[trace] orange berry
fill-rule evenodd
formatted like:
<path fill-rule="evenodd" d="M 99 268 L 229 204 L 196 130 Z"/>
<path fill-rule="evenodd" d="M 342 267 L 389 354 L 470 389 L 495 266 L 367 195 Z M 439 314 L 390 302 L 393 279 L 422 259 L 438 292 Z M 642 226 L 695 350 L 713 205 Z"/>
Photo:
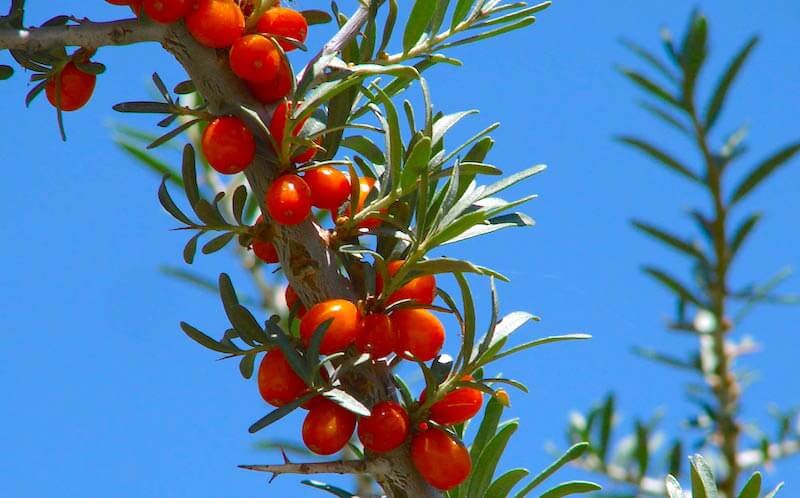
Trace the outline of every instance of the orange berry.
<path fill-rule="evenodd" d="M 351 188 L 350 182 L 347 175 L 332 167 L 328 166 L 321 166 L 309 170 L 304 173 L 304 178 L 311 189 L 313 206 L 323 209 L 336 210 L 349 197 Z"/>
<path fill-rule="evenodd" d="M 279 261 L 277 250 L 272 242 L 254 239 L 252 243 L 252 250 L 257 257 L 265 263 L 271 264 L 272 263 L 278 263 Z"/>
<path fill-rule="evenodd" d="M 393 401 L 385 401 L 377 403 L 372 409 L 370 416 L 360 418 L 357 431 L 358 437 L 366 449 L 375 452 L 388 452 L 400 446 L 406 439 L 409 433 L 409 418 L 404 408 L 399 404 Z"/>
<path fill-rule="evenodd" d="M 268 128 L 277 145 L 281 147 L 285 139 L 285 133 L 289 116 L 291 109 L 291 104 L 286 101 L 282 101 L 275 109 Z M 292 161 L 296 163 L 304 163 L 310 161 L 316 153 L 316 148 L 311 147 L 292 156 Z M 307 118 L 295 124 L 292 134 L 293 138 L 299 136 L 307 119 Z"/>
<path fill-rule="evenodd" d="M 480 411 L 483 400 L 483 394 L 480 390 L 469 387 L 458 387 L 448 393 L 440 400 L 433 404 L 430 408 L 430 419 L 439 424 L 445 426 L 454 425 L 463 422 L 472 418 Z M 465 376 L 462 380 L 470 381 L 474 379 L 470 376 Z M 425 397 L 424 390 L 420 398 L 423 402 Z"/>
<path fill-rule="evenodd" d="M 351 412 L 328 400 L 322 400 L 314 403 L 304 421 L 302 429 L 302 438 L 307 447 L 316 454 L 323 455 L 331 455 L 341 450 L 347 443 L 355 430 L 356 422 L 356 416 Z"/>
<path fill-rule="evenodd" d="M 279 349 L 272 349 L 266 353 L 260 364 L 258 372 L 258 386 L 260 394 L 265 401 L 273 406 L 280 407 L 293 401 L 305 394 L 309 389 L 303 379 L 297 375 Z"/>
<path fill-rule="evenodd" d="M 266 203 L 270 217 L 275 221 L 284 225 L 292 225 L 299 224 L 307 218 L 311 210 L 311 192 L 305 181 L 299 176 L 292 174 L 285 174 L 274 180 L 266 192 Z"/>
<path fill-rule="evenodd" d="M 217 118 L 206 127 L 202 136 L 202 150 L 211 167 L 221 174 L 233 174 L 242 172 L 254 159 L 256 146 L 254 137 L 245 125 L 243 121 L 235 117 L 230 116 Z"/>
<path fill-rule="evenodd" d="M 325 332 L 320 347 L 320 353 L 327 355 L 342 351 L 354 342 L 359 332 L 360 320 L 360 314 L 354 303 L 343 299 L 330 299 L 317 304 L 310 308 L 302 319 L 300 325 L 300 336 L 306 346 L 310 343 L 314 334 L 319 327 L 328 320 L 332 320 Z"/>
<path fill-rule="evenodd" d="M 304 43 L 306 39 L 308 31 L 308 25 L 306 20 L 302 14 L 292 9 L 280 7 L 275 7 L 266 11 L 258 21 L 256 25 L 256 31 L 263 33 L 281 36 L 299 41 L 300 43 Z M 294 45 L 286 41 L 278 40 L 281 47 L 287 52 L 296 49 Z"/>
<path fill-rule="evenodd" d="M 47 99 L 54 107 L 58 107 L 63 111 L 74 111 L 84 106 L 90 99 L 93 93 L 96 83 L 96 75 L 85 72 L 79 69 L 75 62 L 70 61 L 65 65 L 61 71 L 49 78 L 46 84 L 45 89 Z M 58 79 L 60 83 L 60 107 L 57 103 L 58 89 L 56 84 Z"/>
<path fill-rule="evenodd" d="M 463 482 L 470 474 L 472 466 L 470 455 L 464 445 L 453 436 L 439 428 L 430 428 L 413 436 L 411 447 L 411 458 L 416 469 L 429 484 L 441 490 L 449 490 Z"/>
<path fill-rule="evenodd" d="M 410 299 L 420 304 L 432 304 L 435 298 L 436 288 L 436 281 L 434 275 L 424 275 L 412 279 L 403 285 L 389 296 L 387 302 L 389 304 L 403 300 Z M 394 276 L 404 263 L 401 259 L 387 263 L 387 271 L 390 277 Z M 376 290 L 379 294 L 383 289 L 383 280 L 379 273 L 376 279 Z"/>
<path fill-rule="evenodd" d="M 185 22 L 188 29 L 194 38 L 203 45 L 214 48 L 224 48 L 233 44 L 243 33 L 245 26 L 244 16 L 238 5 L 232 0 L 193 0 L 192 9 L 186 16 Z"/>
<path fill-rule="evenodd" d="M 300 302 L 299 297 L 296 292 L 291 286 L 287 286 L 284 293 L 285 301 L 287 306 L 290 310 L 295 309 L 295 305 L 297 305 L 296 312 L 296 316 L 302 319 L 306 313 L 306 309 L 302 302 Z"/>
<path fill-rule="evenodd" d="M 294 77 L 290 70 L 289 66 L 283 61 L 279 66 L 275 76 L 272 80 L 265 82 L 252 82 L 246 81 L 248 87 L 255 98 L 260 102 L 266 104 L 274 103 L 287 96 L 291 92 Z"/>
<path fill-rule="evenodd" d="M 397 346 L 397 335 L 393 327 L 389 316 L 383 313 L 375 313 L 364 316 L 360 323 L 358 335 L 356 339 L 356 346 L 361 353 L 369 353 L 373 359 L 379 359 L 387 356 L 396 350 Z"/>
<path fill-rule="evenodd" d="M 147 16 L 157 22 L 162 23 L 173 23 L 179 21 L 188 14 L 192 7 L 191 0 L 143 0 L 142 6 Z"/>
<path fill-rule="evenodd" d="M 359 196 L 355 212 L 360 212 L 365 206 L 366 201 L 375 184 L 375 179 L 368 177 L 361 177 L 359 180 Z M 372 229 L 379 227 L 383 222 L 378 218 L 368 218 L 359 223 L 359 228 Z M 351 206 L 347 212 L 348 216 L 353 216 L 353 211 Z M 379 211 L 382 213 L 386 213 L 386 209 Z"/>
<path fill-rule="evenodd" d="M 442 323 L 430 312 L 424 309 L 404 308 L 392 312 L 390 316 L 393 327 L 397 334 L 397 353 L 402 355 L 407 351 L 414 355 L 418 361 L 428 361 L 436 357 L 443 345 L 445 337 L 445 332 Z"/>
<path fill-rule="evenodd" d="M 279 51 L 271 41 L 262 35 L 254 34 L 243 36 L 236 40 L 230 49 L 229 60 L 231 68 L 236 75 L 245 80 L 255 82 L 269 82 L 275 79 L 283 62 Z"/>

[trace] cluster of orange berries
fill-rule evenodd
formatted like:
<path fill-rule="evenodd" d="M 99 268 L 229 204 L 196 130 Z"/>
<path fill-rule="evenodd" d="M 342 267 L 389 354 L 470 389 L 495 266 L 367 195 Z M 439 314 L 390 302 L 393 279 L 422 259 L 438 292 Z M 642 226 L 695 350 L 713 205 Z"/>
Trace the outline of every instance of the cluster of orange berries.
<path fill-rule="evenodd" d="M 410 437 L 412 459 L 416 467 L 426 480 L 439 489 L 450 489 L 464 480 L 471 470 L 471 459 L 463 444 L 440 427 L 462 423 L 476 415 L 482 406 L 482 391 L 469 387 L 457 387 L 431 405 L 426 417 L 414 429 L 404 406 L 392 401 L 381 402 L 372 407 L 371 415 L 359 419 L 356 415 L 319 395 L 302 406 L 309 411 L 302 428 L 303 441 L 315 454 L 328 455 L 341 451 L 355 432 L 366 449 L 379 454 L 396 449 Z M 389 313 L 381 312 L 362 313 L 356 304 L 340 298 L 320 302 L 306 311 L 292 287 L 287 287 L 285 295 L 287 304 L 300 319 L 300 339 L 308 346 L 314 333 L 323 323 L 330 322 L 320 342 L 320 353 L 328 355 L 346 350 L 352 347 L 376 360 L 395 354 L 403 358 L 409 354 L 421 362 L 436 358 L 445 340 L 444 326 L 429 310 L 418 308 L 399 308 Z M 259 367 L 258 386 L 263 399 L 274 406 L 283 406 L 309 393 L 310 388 L 293 370 L 279 349 L 273 349 L 266 354 Z M 413 278 L 393 292 L 386 300 L 386 305 L 410 299 L 420 305 L 432 305 L 436 289 L 435 277 L 428 275 Z M 403 260 L 388 263 L 388 274 L 393 277 L 403 264 Z M 380 277 L 375 284 L 379 294 L 384 287 Z M 418 401 L 425 403 L 424 391 Z"/>

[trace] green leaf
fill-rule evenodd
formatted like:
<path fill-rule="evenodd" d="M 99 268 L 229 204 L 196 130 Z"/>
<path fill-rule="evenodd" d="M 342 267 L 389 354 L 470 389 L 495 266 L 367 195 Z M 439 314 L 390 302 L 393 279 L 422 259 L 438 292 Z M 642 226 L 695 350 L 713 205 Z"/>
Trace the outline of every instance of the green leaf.
<path fill-rule="evenodd" d="M 753 168 L 734 190 L 730 199 L 730 204 L 735 204 L 740 201 L 791 159 L 800 151 L 800 142 L 785 147 L 780 150 Z"/>
<path fill-rule="evenodd" d="M 555 461 L 542 471 L 528 484 L 520 492 L 515 495 L 515 498 L 523 498 L 540 484 L 568 463 L 581 457 L 590 446 L 588 442 L 583 442 L 575 444 L 571 447 Z"/>
<path fill-rule="evenodd" d="M 187 225 L 193 225 L 193 222 L 179 209 L 170 196 L 166 186 L 166 182 L 169 176 L 165 175 L 162 179 L 162 181 L 158 191 L 158 198 L 163 208 L 176 219 Z"/>
<path fill-rule="evenodd" d="M 331 22 L 332 18 L 327 12 L 319 10 L 303 10 L 299 12 L 302 14 L 306 21 L 309 26 L 326 24 Z"/>
<path fill-rule="evenodd" d="M 157 139 L 151 143 L 147 145 L 146 149 L 153 149 L 165 143 L 179 135 L 185 131 L 192 126 L 203 121 L 202 119 L 198 118 L 187 121 L 184 123 L 167 133 L 161 136 Z"/>
<path fill-rule="evenodd" d="M 185 246 L 183 251 L 183 255 L 184 261 L 188 264 L 192 264 L 194 260 L 196 253 L 197 245 L 199 237 L 204 233 L 200 232 L 191 237 Z"/>
<path fill-rule="evenodd" d="M 678 82 L 678 78 L 675 74 L 659 57 L 632 41 L 625 39 L 620 41 L 623 46 L 642 59 L 647 62 L 669 80 L 673 82 Z"/>
<path fill-rule="evenodd" d="M 458 283 L 462 298 L 463 321 L 462 340 L 461 349 L 459 353 L 459 359 L 468 363 L 474 345 L 476 329 L 475 330 L 476 318 L 474 302 L 469 284 L 463 274 L 455 274 L 456 281 Z"/>
<path fill-rule="evenodd" d="M 690 23 L 682 44 L 680 56 L 681 63 L 684 69 L 684 92 L 687 100 L 693 93 L 696 80 L 702 66 L 705 61 L 707 54 L 708 25 L 706 17 L 696 11 L 690 19 Z"/>
<path fill-rule="evenodd" d="M 750 478 L 744 486 L 738 496 L 738 498 L 759 498 L 761 491 L 762 482 L 762 478 L 760 472 L 755 472 Z"/>
<path fill-rule="evenodd" d="M 431 139 L 428 137 L 423 137 L 415 143 L 408 155 L 401 176 L 401 188 L 404 193 L 410 191 L 416 184 L 418 178 L 427 173 L 428 166 L 431 156 Z"/>
<path fill-rule="evenodd" d="M 668 498 L 684 498 L 684 494 L 680 485 L 676 478 L 671 475 L 668 475 L 665 481 L 666 489 L 668 494 Z"/>
<path fill-rule="evenodd" d="M 416 0 L 409 15 L 403 38 L 403 47 L 404 53 L 408 53 L 417 43 L 428 28 L 435 12 L 437 3 L 429 0 Z"/>
<path fill-rule="evenodd" d="M 560 498 L 566 496 L 577 494 L 581 494 L 596 491 L 600 491 L 602 488 L 598 485 L 594 483 L 586 481 L 569 481 L 556 486 L 547 491 L 540 496 L 540 498 Z"/>
<path fill-rule="evenodd" d="M 237 348 L 233 348 L 217 341 L 185 322 L 180 322 L 180 326 L 186 335 L 196 342 L 207 348 L 220 353 L 232 354 L 240 352 Z"/>
<path fill-rule="evenodd" d="M 677 440 L 679 441 L 675 441 L 671 448 L 669 455 L 669 473 L 674 476 L 679 477 L 681 473 L 681 469 L 683 458 L 683 450 L 681 441 Z"/>
<path fill-rule="evenodd" d="M 425 260 L 418 263 L 413 266 L 413 270 L 426 274 L 457 273 L 474 273 L 489 276 L 493 276 L 503 281 L 509 282 L 508 278 L 490 269 L 475 265 L 467 261 L 448 258 L 437 258 L 435 259 Z"/>
<path fill-rule="evenodd" d="M 608 452 L 610 445 L 611 436 L 613 428 L 615 409 L 615 397 L 612 393 L 608 394 L 600 412 L 601 418 L 599 444 L 597 450 L 598 455 L 603 463 L 607 463 Z"/>
<path fill-rule="evenodd" d="M 498 464 L 510 438 L 518 428 L 519 422 L 513 421 L 504 425 L 482 450 L 470 477 L 467 496 L 469 498 L 484 498 Z"/>
<path fill-rule="evenodd" d="M 677 98 L 671 93 L 640 73 L 632 70 L 621 68 L 620 72 L 631 81 L 654 97 L 656 97 L 669 104 L 683 110 L 683 106 Z"/>
<path fill-rule="evenodd" d="M 642 108 L 655 117 L 657 117 L 677 130 L 690 137 L 692 136 L 692 132 L 689 127 L 679 119 L 663 109 L 648 102 L 641 102 L 639 104 Z"/>
<path fill-rule="evenodd" d="M 504 408 L 502 404 L 492 397 L 487 403 L 478 431 L 473 440 L 470 450 L 470 455 L 473 462 L 477 460 L 487 444 L 496 433 Z"/>
<path fill-rule="evenodd" d="M 638 421 L 636 423 L 636 443 L 634 452 L 638 466 L 639 475 L 641 479 L 646 476 L 649 465 L 650 456 L 649 455 L 649 436 L 647 428 L 645 425 Z"/>
<path fill-rule="evenodd" d="M 469 110 L 442 116 L 433 123 L 433 131 L 431 139 L 432 145 L 435 146 L 442 140 L 447 132 L 460 121 L 464 118 L 471 115 L 477 114 L 478 110 Z"/>
<path fill-rule="evenodd" d="M 765 494 L 764 498 L 774 498 L 778 493 L 784 486 L 784 482 L 781 482 L 770 492 L 766 495 Z"/>
<path fill-rule="evenodd" d="M 763 216 L 759 213 L 754 213 L 741 222 L 735 230 L 730 243 L 730 258 L 733 259 Z"/>
<path fill-rule="evenodd" d="M 673 356 L 650 349 L 641 347 L 634 347 L 632 351 L 635 354 L 643 358 L 672 367 L 697 372 L 697 366 L 689 362 Z"/>
<path fill-rule="evenodd" d="M 692 303 L 701 308 L 706 308 L 706 306 L 696 297 L 681 283 L 678 280 L 659 269 L 647 266 L 643 268 L 643 271 L 655 279 L 681 298 Z"/>
<path fill-rule="evenodd" d="M 575 340 L 586 340 L 591 338 L 593 336 L 586 334 L 568 334 L 566 335 L 552 336 L 539 339 L 532 341 L 513 347 L 498 354 L 490 360 L 493 361 L 518 353 L 522 351 L 550 343 Z"/>
<path fill-rule="evenodd" d="M 696 245 L 681 239 L 677 236 L 642 221 L 633 220 L 632 224 L 635 228 L 673 248 L 702 262 L 707 262 L 707 258 Z"/>
<path fill-rule="evenodd" d="M 472 238 L 489 234 L 503 229 L 510 228 L 529 227 L 535 225 L 535 221 L 524 213 L 516 212 L 491 218 L 466 230 L 458 236 L 454 237 L 443 243 L 441 245 L 451 244 Z"/>
<path fill-rule="evenodd" d="M 386 164 L 386 159 L 381 149 L 374 144 L 368 137 L 360 136 L 351 136 L 343 139 L 340 145 L 350 149 L 360 154 L 372 163 L 381 165 Z"/>
<path fill-rule="evenodd" d="M 0 65 L 0 80 L 6 80 L 10 78 L 14 74 L 14 70 L 11 66 L 5 65 Z"/>
<path fill-rule="evenodd" d="M 757 45 L 759 41 L 758 37 L 754 36 L 745 44 L 731 61 L 718 82 L 711 98 L 705 112 L 704 123 L 707 131 L 712 129 L 723 108 L 728 93 L 741 68 L 744 64 L 752 51 Z"/>
<path fill-rule="evenodd" d="M 308 486 L 321 490 L 325 491 L 335 496 L 342 498 L 352 498 L 354 495 L 351 493 L 342 489 L 323 482 L 312 480 L 302 480 L 301 483 Z"/>
<path fill-rule="evenodd" d="M 398 4 L 397 0 L 388 0 L 388 11 L 385 22 L 381 42 L 378 49 L 379 54 L 385 51 L 391 39 L 396 23 L 398 12 Z"/>
<path fill-rule="evenodd" d="M 714 476 L 710 468 L 703 457 L 700 454 L 690 457 L 691 467 L 691 478 L 693 498 L 718 498 L 718 493 Z"/>
<path fill-rule="evenodd" d="M 454 8 L 451 21 L 451 29 L 454 28 L 464 20 L 469 12 L 471 7 L 475 2 L 475 0 L 458 0 Z"/>
<path fill-rule="evenodd" d="M 182 179 L 187 199 L 191 206 L 195 207 L 200 197 L 199 188 L 197 183 L 196 162 L 196 158 L 195 151 L 191 144 L 186 144 L 183 149 L 182 162 Z"/>
<path fill-rule="evenodd" d="M 512 469 L 499 476 L 488 488 L 485 496 L 489 498 L 504 498 L 508 496 L 516 485 L 529 474 L 529 470 L 522 468 L 515 469 Z"/>
<path fill-rule="evenodd" d="M 619 136 L 617 140 L 638 150 L 667 167 L 693 181 L 702 184 L 702 179 L 679 161 L 648 142 L 629 136 Z"/>
<path fill-rule="evenodd" d="M 341 389 L 335 388 L 323 393 L 324 397 L 334 402 L 349 411 L 357 415 L 364 416 L 369 416 L 371 413 L 369 409 L 363 404 L 351 395 Z"/>
<path fill-rule="evenodd" d="M 201 252 L 206 255 L 211 254 L 218 251 L 222 249 L 233 239 L 236 234 L 235 232 L 227 232 L 212 239 L 203 246 Z"/>
<path fill-rule="evenodd" d="M 179 173 L 162 161 L 153 155 L 148 153 L 129 143 L 122 141 L 117 141 L 117 144 L 127 153 L 141 164 L 159 174 L 159 177 L 168 176 L 168 179 L 183 187 L 184 185 Z"/>
<path fill-rule="evenodd" d="M 251 379 L 254 369 L 254 365 L 256 357 L 256 353 L 254 353 L 244 355 L 240 361 L 239 366 L 240 372 L 245 379 Z"/>
<path fill-rule="evenodd" d="M 244 185 L 239 185 L 235 190 L 232 197 L 232 212 L 237 223 L 243 224 L 243 217 L 244 211 L 247 201 L 248 194 L 247 189 Z"/>
<path fill-rule="evenodd" d="M 158 114 L 172 114 L 175 108 L 172 104 L 161 102 L 126 102 L 112 106 L 113 110 L 124 113 L 135 113 Z"/>
<path fill-rule="evenodd" d="M 311 392 L 287 404 L 273 410 L 250 426 L 248 430 L 249 433 L 255 433 L 285 417 L 304 403 L 317 395 L 315 392 Z"/>
<path fill-rule="evenodd" d="M 529 16 L 495 29 L 486 31 L 477 35 L 468 37 L 452 42 L 442 44 L 437 48 L 441 50 L 447 49 L 471 43 L 482 41 L 491 38 L 516 30 L 526 27 L 535 23 L 537 19 L 533 16 Z"/>

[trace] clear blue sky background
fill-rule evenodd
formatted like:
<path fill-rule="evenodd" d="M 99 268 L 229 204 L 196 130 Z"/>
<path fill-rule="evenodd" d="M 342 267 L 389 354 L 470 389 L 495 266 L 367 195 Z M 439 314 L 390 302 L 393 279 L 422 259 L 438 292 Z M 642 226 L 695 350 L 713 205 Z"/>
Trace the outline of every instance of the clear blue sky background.
<path fill-rule="evenodd" d="M 0 219 L 5 241 L 0 247 L 0 321 L 3 331 L 0 365 L 0 442 L 0 490 L 8 498 L 113 497 L 289 497 L 310 495 L 288 476 L 267 487 L 264 476 L 237 470 L 235 464 L 274 461 L 278 456 L 257 452 L 247 426 L 265 412 L 254 383 L 243 382 L 234 363 L 215 363 L 215 355 L 186 340 L 176 323 L 185 318 L 208 330 L 221 330 L 225 320 L 216 297 L 161 276 L 156 269 L 162 263 L 179 264 L 184 235 L 167 231 L 175 225 L 156 203 L 157 179 L 120 153 L 111 140 L 110 122 L 152 123 L 113 114 L 112 103 L 147 97 L 149 75 L 155 68 L 170 84 L 185 79 L 177 65 L 155 45 L 102 50 L 99 58 L 109 66 L 88 109 L 66 117 L 70 142 L 59 141 L 52 109 L 42 100 L 25 110 L 23 76 L 4 83 L 0 111 L 5 118 L 0 149 L 6 179 L 0 187 L 6 208 Z M 523 332 L 531 337 L 579 330 L 594 334 L 592 342 L 550 346 L 499 366 L 507 374 L 530 384 L 530 396 L 514 395 L 510 415 L 524 420 L 504 463 L 539 469 L 552 459 L 543 449 L 548 440 L 561 445 L 568 411 L 587 407 L 614 387 L 627 418 L 666 408 L 671 432 L 689 410 L 680 385 L 686 378 L 630 355 L 632 345 L 648 345 L 679 352 L 695 347 L 689 338 L 667 335 L 661 325 L 673 308 L 672 299 L 636 269 L 644 261 L 682 269 L 683 261 L 632 231 L 627 220 L 636 215 L 679 230 L 689 228 L 684 210 L 701 202 L 698 191 L 610 140 L 615 133 L 636 131 L 696 159 L 674 133 L 657 125 L 634 105 L 640 95 L 611 69 L 614 63 L 639 64 L 616 41 L 623 35 L 656 49 L 662 25 L 681 31 L 691 7 L 697 4 L 710 15 L 713 38 L 711 71 L 715 73 L 752 32 L 764 38 L 735 90 L 718 129 L 728 132 L 744 120 L 752 124 L 750 163 L 778 146 L 800 138 L 797 57 L 800 6 L 791 2 L 636 1 L 580 2 L 561 0 L 541 15 L 535 28 L 459 50 L 465 68 L 442 67 L 428 74 L 437 108 L 449 112 L 478 107 L 482 113 L 460 128 L 464 136 L 494 121 L 503 122 L 491 160 L 509 173 L 542 161 L 552 167 L 523 188 L 542 194 L 528 209 L 539 226 L 457 246 L 448 253 L 494 266 L 514 279 L 500 287 L 504 310 L 529 309 L 545 319 Z M 800 402 L 795 364 L 800 346 L 800 309 L 771 307 L 755 314 L 739 332 L 756 334 L 765 351 L 742 362 L 763 375 L 746 393 L 748 419 L 764 422 L 767 404 L 780 399 L 786 408 Z M 738 284 L 765 277 L 787 264 L 799 265 L 800 164 L 795 163 L 751 198 L 746 207 L 762 209 L 767 216 L 734 272 Z M 122 12 L 99 1 L 63 0 L 56 5 L 30 1 L 29 20 L 40 21 L 62 12 L 108 20 Z M 197 266 L 210 275 L 231 270 L 233 259 L 222 255 L 199 258 Z M 786 496 L 798 496 L 800 459 L 779 466 L 791 486 Z M 272 434 L 285 438 L 298 438 L 298 416 L 279 423 Z M 321 41 L 328 28 L 314 28 L 311 45 Z M 800 291 L 800 278 L 794 276 L 783 288 Z M 302 0 L 300 7 L 321 7 L 325 2 Z M 561 478 L 582 476 L 569 469 Z"/>

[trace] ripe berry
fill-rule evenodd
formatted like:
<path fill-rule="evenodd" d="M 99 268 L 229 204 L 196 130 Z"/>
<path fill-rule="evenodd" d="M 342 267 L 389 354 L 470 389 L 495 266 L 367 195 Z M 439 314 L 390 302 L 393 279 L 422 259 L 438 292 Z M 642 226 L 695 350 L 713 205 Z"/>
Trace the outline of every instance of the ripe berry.
<path fill-rule="evenodd" d="M 252 249 L 254 254 L 262 261 L 267 264 L 278 263 L 279 261 L 277 250 L 273 243 L 271 242 L 258 239 L 254 239 L 252 243 Z"/>
<path fill-rule="evenodd" d="M 206 127 L 202 136 L 202 150 L 211 167 L 221 174 L 233 174 L 242 172 L 254 160 L 256 144 L 252 134 L 240 119 L 231 116 L 217 118 Z"/>
<path fill-rule="evenodd" d="M 429 484 L 441 490 L 449 490 L 463 482 L 470 474 L 472 465 L 469 453 L 462 443 L 448 433 L 439 428 L 431 428 L 414 436 L 411 445 L 411 458 L 416 469 Z"/>
<path fill-rule="evenodd" d="M 272 117 L 268 128 L 276 143 L 279 147 L 283 146 L 288 117 L 291 110 L 291 104 L 285 100 L 277 106 Z M 316 153 L 316 148 L 311 147 L 294 155 L 291 160 L 296 163 L 304 163 L 310 161 Z M 295 137 L 299 136 L 307 119 L 304 119 L 297 123 L 292 131 L 292 136 Z"/>
<path fill-rule="evenodd" d="M 306 309 L 302 302 L 300 302 L 299 297 L 291 286 L 287 286 L 284 295 L 287 308 L 291 310 L 295 309 L 295 305 L 297 304 L 296 312 L 296 316 L 301 319 L 306 315 Z"/>
<path fill-rule="evenodd" d="M 254 34 L 241 37 L 235 41 L 230 50 L 229 59 L 231 68 L 236 75 L 245 80 L 255 82 L 268 82 L 274 80 L 283 61 L 280 53 L 273 43 L 263 35 Z"/>
<path fill-rule="evenodd" d="M 330 166 L 321 166 L 306 171 L 304 175 L 304 179 L 311 189 L 313 206 L 323 209 L 336 210 L 349 197 L 351 186 L 348 177 L 340 171 Z"/>
<path fill-rule="evenodd" d="M 351 412 L 328 400 L 323 400 L 314 404 L 305 418 L 302 429 L 302 438 L 307 447 L 316 454 L 323 455 L 331 455 L 341 450 L 346 445 L 353 433 L 356 425 L 356 416 Z"/>
<path fill-rule="evenodd" d="M 404 408 L 399 404 L 393 401 L 383 401 L 373 406 L 370 416 L 360 418 L 357 431 L 358 436 L 365 448 L 371 451 L 380 453 L 390 451 L 400 446 L 408 436 L 409 430 L 409 418 Z"/>
<path fill-rule="evenodd" d="M 256 31 L 263 33 L 281 36 L 299 41 L 300 43 L 304 43 L 306 39 L 308 30 L 308 25 L 306 20 L 302 14 L 292 9 L 280 7 L 276 7 L 268 10 L 258 21 L 256 25 Z M 287 52 L 294 50 L 296 46 L 286 41 L 278 40 L 280 46 Z"/>
<path fill-rule="evenodd" d="M 192 10 L 186 16 L 185 22 L 188 29 L 194 38 L 203 45 L 214 48 L 224 48 L 233 44 L 243 33 L 245 26 L 245 21 L 243 13 L 234 0 L 193 0 Z"/>
<path fill-rule="evenodd" d="M 178 21 L 187 15 L 192 8 L 191 0 L 143 0 L 142 5 L 147 16 L 157 22 L 162 23 L 173 23 Z"/>
<path fill-rule="evenodd" d="M 253 82 L 245 81 L 248 87 L 255 98 L 260 102 L 266 104 L 274 103 L 287 96 L 291 92 L 294 77 L 288 65 L 282 61 L 273 79 L 266 82 Z"/>
<path fill-rule="evenodd" d="M 142 0 L 106 0 L 108 3 L 119 6 L 129 6 L 134 13 L 138 16 L 141 12 L 141 8 Z"/>
<path fill-rule="evenodd" d="M 360 314 L 356 306 L 352 302 L 341 299 L 331 299 L 317 304 L 310 308 L 302 319 L 300 325 L 300 335 L 306 346 L 310 343 L 313 335 L 319 326 L 328 320 L 333 319 L 324 334 L 320 348 L 322 354 L 330 354 L 342 351 L 355 341 L 359 331 L 360 319 Z"/>
<path fill-rule="evenodd" d="M 410 299 L 420 304 L 432 304 L 435 298 L 436 288 L 436 281 L 434 275 L 424 275 L 412 279 L 403 285 L 389 296 L 387 300 L 387 304 L 394 303 L 406 299 Z M 387 263 L 387 271 L 390 276 L 394 276 L 404 263 L 401 259 Z M 376 280 L 376 290 L 379 294 L 383 289 L 383 280 L 379 273 Z"/>
<path fill-rule="evenodd" d="M 265 401 L 273 406 L 280 407 L 293 401 L 306 393 L 309 389 L 305 382 L 297 375 L 279 349 L 272 349 L 266 353 L 259 367 L 258 374 L 258 385 L 260 394 Z"/>
<path fill-rule="evenodd" d="M 304 180 L 295 174 L 286 174 L 275 179 L 269 187 L 266 193 L 266 203 L 270 217 L 277 222 L 284 225 L 297 225 L 307 218 L 311 210 L 311 193 L 310 189 Z"/>
<path fill-rule="evenodd" d="M 355 212 L 357 213 L 363 210 L 367 199 L 375 184 L 375 180 L 373 178 L 365 177 L 361 177 L 359 180 L 359 196 Z M 359 228 L 373 229 L 379 227 L 383 222 L 378 218 L 368 218 L 359 223 Z M 353 212 L 352 207 L 348 209 L 348 216 L 353 216 Z M 381 210 L 382 214 L 386 212 L 386 210 Z"/>
<path fill-rule="evenodd" d="M 402 356 L 408 350 L 418 361 L 428 361 L 436 357 L 443 345 L 445 337 L 444 327 L 440 321 L 429 311 L 422 309 L 405 308 L 394 311 L 390 316 L 393 327 L 397 334 L 397 347 L 396 352 Z"/>
<path fill-rule="evenodd" d="M 472 418 L 479 412 L 482 405 L 483 398 L 483 394 L 480 390 L 469 387 L 459 387 L 445 395 L 442 399 L 433 404 L 430 409 L 430 419 L 439 424 L 445 426 L 454 425 L 463 422 Z M 462 380 L 470 381 L 473 380 L 471 376 L 465 376 Z M 424 401 L 424 390 L 420 399 Z"/>
<path fill-rule="evenodd" d="M 48 100 L 54 107 L 58 107 L 63 111 L 74 111 L 82 107 L 88 102 L 92 95 L 96 84 L 96 75 L 87 73 L 79 69 L 75 63 L 71 61 L 64 66 L 62 70 L 48 80 L 45 87 L 46 96 Z M 60 107 L 57 102 L 57 96 L 60 96 Z M 58 80 L 60 89 L 56 85 Z"/>
<path fill-rule="evenodd" d="M 397 335 L 392 325 L 391 319 L 385 313 L 375 313 L 364 316 L 360 324 L 359 331 L 356 341 L 356 346 L 361 353 L 369 353 L 372 359 L 379 359 L 387 356 L 396 350 L 397 346 Z"/>

